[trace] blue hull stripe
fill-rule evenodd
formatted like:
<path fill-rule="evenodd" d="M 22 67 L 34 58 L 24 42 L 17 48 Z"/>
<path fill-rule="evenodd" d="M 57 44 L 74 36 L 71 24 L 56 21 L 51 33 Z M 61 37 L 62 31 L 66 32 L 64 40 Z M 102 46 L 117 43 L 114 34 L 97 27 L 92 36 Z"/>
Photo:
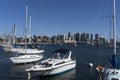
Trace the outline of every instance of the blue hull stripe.
<path fill-rule="evenodd" d="M 47 77 L 59 75 L 70 71 L 76 68 L 70 68 L 72 69 L 65 70 L 65 71 L 54 74 L 48 75 L 37 75 L 32 77 L 32 78 L 41 77 Z"/>

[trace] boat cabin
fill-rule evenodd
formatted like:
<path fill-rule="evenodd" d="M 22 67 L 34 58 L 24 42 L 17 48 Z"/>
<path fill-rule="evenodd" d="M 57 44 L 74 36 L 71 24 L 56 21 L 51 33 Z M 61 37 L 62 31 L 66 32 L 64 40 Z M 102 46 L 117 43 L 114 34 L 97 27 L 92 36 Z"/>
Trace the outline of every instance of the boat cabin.
<path fill-rule="evenodd" d="M 71 51 L 67 49 L 58 49 L 52 53 L 54 54 L 52 58 L 59 59 L 65 59 L 69 58 L 70 60 L 71 55 Z"/>

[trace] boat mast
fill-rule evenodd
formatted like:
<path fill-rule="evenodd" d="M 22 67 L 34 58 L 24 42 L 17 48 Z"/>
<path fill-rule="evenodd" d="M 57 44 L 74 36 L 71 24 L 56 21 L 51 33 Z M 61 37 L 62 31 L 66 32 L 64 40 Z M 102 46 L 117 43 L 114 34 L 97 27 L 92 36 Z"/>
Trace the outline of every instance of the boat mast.
<path fill-rule="evenodd" d="M 26 21 L 25 34 L 25 52 L 26 54 L 27 44 L 27 33 L 28 21 L 28 6 L 26 6 Z"/>
<path fill-rule="evenodd" d="M 15 23 L 12 29 L 12 41 L 13 39 L 12 44 L 14 47 L 15 43 L 15 37 L 16 29 L 16 25 Z"/>
<path fill-rule="evenodd" d="M 29 32 L 28 31 L 29 39 L 29 45 L 31 42 L 31 35 L 30 37 L 31 33 L 30 35 L 31 29 L 31 17 L 30 15 L 29 22 L 29 30 L 28 28 Z"/>
<path fill-rule="evenodd" d="M 114 53 L 116 56 L 116 11 L 115 0 L 113 0 L 114 2 L 114 3 L 113 7 L 114 5 L 113 12 L 114 10 L 113 15 L 113 32 L 114 44 Z"/>

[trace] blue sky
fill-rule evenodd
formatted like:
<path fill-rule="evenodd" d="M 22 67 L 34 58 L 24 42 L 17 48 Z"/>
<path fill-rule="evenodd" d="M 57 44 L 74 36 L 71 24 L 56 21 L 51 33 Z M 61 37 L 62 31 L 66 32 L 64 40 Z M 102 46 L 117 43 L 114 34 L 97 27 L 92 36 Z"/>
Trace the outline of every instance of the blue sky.
<path fill-rule="evenodd" d="M 25 8 L 27 4 L 29 8 L 29 17 L 30 15 L 32 19 L 31 32 L 32 35 L 45 35 L 50 36 L 60 34 L 66 34 L 69 32 L 73 33 L 73 34 L 77 32 L 84 33 L 82 32 L 95 34 L 96 33 L 101 34 L 108 38 L 110 31 L 109 24 L 110 26 L 110 14 L 111 0 L 0 0 L 0 34 L 4 33 L 5 31 L 7 34 L 11 33 L 13 24 L 16 24 L 16 35 L 18 36 L 22 36 L 23 31 L 24 33 L 25 25 Z M 120 0 L 117 0 L 117 14 L 119 14 L 120 10 L 119 11 L 120 7 L 118 3 L 120 3 Z M 117 27 L 117 35 L 119 38 L 120 30 L 120 26 L 118 22 Z M 119 22 L 119 15 L 117 19 Z"/>

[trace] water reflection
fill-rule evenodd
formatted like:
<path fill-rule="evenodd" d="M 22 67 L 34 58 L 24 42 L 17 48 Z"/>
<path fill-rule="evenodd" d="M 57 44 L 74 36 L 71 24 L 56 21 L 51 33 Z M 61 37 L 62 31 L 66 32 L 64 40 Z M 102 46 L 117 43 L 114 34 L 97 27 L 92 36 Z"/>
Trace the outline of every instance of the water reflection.
<path fill-rule="evenodd" d="M 76 75 L 75 77 L 76 73 L 76 70 L 74 69 L 70 71 L 62 74 L 50 77 L 42 77 L 31 79 L 34 80 L 76 80 Z"/>

